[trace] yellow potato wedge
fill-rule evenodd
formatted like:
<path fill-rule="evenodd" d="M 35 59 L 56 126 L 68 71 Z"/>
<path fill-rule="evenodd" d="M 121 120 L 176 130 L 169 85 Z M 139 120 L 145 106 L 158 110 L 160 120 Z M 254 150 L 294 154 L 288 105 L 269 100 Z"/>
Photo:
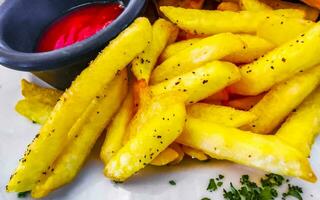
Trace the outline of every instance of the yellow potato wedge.
<path fill-rule="evenodd" d="M 270 89 L 273 85 L 282 81 L 292 76 L 302 70 L 306 70 L 320 63 L 320 58 L 319 54 L 320 50 L 320 45 L 314 45 L 320 43 L 320 23 L 318 23 L 305 33 L 301 34 L 296 38 L 280 46 L 261 57 L 255 62 L 242 66 L 240 70 L 242 76 L 241 80 L 234 84 L 229 89 L 230 92 L 243 95 L 257 95 Z"/>
<path fill-rule="evenodd" d="M 147 45 L 151 38 L 151 26 L 149 22 L 146 18 L 138 18 L 125 30 L 114 39 L 102 52 L 76 79 L 71 86 L 62 96 L 47 121 L 41 129 L 37 138 L 33 142 L 28 149 L 25 155 L 21 160 L 17 168 L 7 186 L 7 192 L 22 192 L 31 190 L 34 187 L 42 173 L 45 172 L 62 151 L 67 144 L 67 139 L 69 131 L 77 120 L 84 112 L 92 101 L 96 98 L 100 91 L 115 77 L 118 72 L 126 67 Z"/>
<path fill-rule="evenodd" d="M 307 5 L 299 3 L 295 3 L 287 1 L 279 0 L 262 0 L 262 2 L 270 6 L 274 9 L 298 9 L 303 11 L 306 13 L 306 17 L 305 18 L 309 20 L 316 21 L 319 15 L 319 10 L 311 7 Z"/>
<path fill-rule="evenodd" d="M 127 127 L 134 114 L 133 112 L 134 108 L 133 99 L 133 95 L 130 91 L 121 106 L 119 110 L 106 130 L 106 137 L 104 141 L 103 145 L 101 149 L 100 156 L 101 160 L 103 161 L 105 165 L 108 163 L 112 156 L 114 156 L 123 145 L 122 143 L 127 130 Z"/>
<path fill-rule="evenodd" d="M 132 71 L 138 81 L 144 79 L 148 83 L 152 71 L 157 62 L 159 56 L 167 44 L 171 34 L 172 36 L 172 32 L 178 32 L 178 28 L 173 25 L 172 23 L 167 21 L 163 19 L 158 19 L 154 24 L 152 28 L 152 36 L 153 34 L 152 40 L 150 44 L 148 44 L 147 48 L 132 61 Z"/>
<path fill-rule="evenodd" d="M 255 105 L 263 98 L 264 94 L 259 94 L 261 95 L 253 96 L 244 97 L 232 100 L 227 103 L 227 106 L 233 107 L 233 108 L 241 110 L 245 110 L 246 111 L 251 109 Z"/>
<path fill-rule="evenodd" d="M 184 50 L 179 52 L 165 61 L 157 67 L 155 69 L 152 74 L 151 79 L 151 83 L 154 84 L 173 78 L 173 77 L 187 73 L 203 65 L 208 62 L 220 59 L 231 53 L 238 51 L 243 48 L 244 48 L 244 44 L 239 37 L 230 33 L 224 33 L 205 38 L 195 44 Z"/>
<path fill-rule="evenodd" d="M 198 34 L 210 35 L 220 33 L 230 32 L 235 33 L 255 33 L 258 29 L 258 27 L 265 18 L 269 17 L 273 17 L 274 15 L 278 15 L 283 18 L 287 17 L 304 18 L 306 14 L 302 11 L 293 9 L 284 9 L 272 11 L 244 11 L 236 12 L 230 11 L 208 10 L 187 9 L 183 8 L 173 7 L 167 6 L 163 6 L 159 8 L 169 20 L 174 23 L 180 28 L 188 32 Z"/>
<path fill-rule="evenodd" d="M 217 10 L 226 11 L 232 11 L 237 12 L 235 11 L 240 11 L 241 9 L 238 4 L 239 3 L 231 2 L 222 2 L 217 6 Z"/>
<path fill-rule="evenodd" d="M 209 159 L 209 158 L 206 154 L 201 151 L 197 149 L 196 149 L 186 146 L 185 147 L 183 144 L 182 149 L 186 155 L 190 156 L 192 159 L 196 159 L 200 161 L 204 161 Z"/>
<path fill-rule="evenodd" d="M 147 109 L 154 112 L 147 112 L 151 114 L 146 115 L 146 123 L 144 123 L 134 137 L 129 140 L 111 159 L 104 170 L 104 174 L 111 179 L 115 181 L 124 181 L 143 168 L 148 164 L 173 142 L 181 133 L 184 126 L 186 114 L 184 102 L 180 95 L 172 92 L 171 94 L 161 95 L 152 98 Z"/>
<path fill-rule="evenodd" d="M 298 177 L 311 182 L 315 182 L 316 178 L 307 159 L 297 150 L 281 141 L 281 140 L 274 136 L 268 135 L 255 134 L 251 132 L 245 131 L 230 127 L 226 127 L 210 122 L 205 122 L 201 120 L 190 118 L 188 118 L 183 132 L 176 141 L 187 146 L 202 150 L 212 158 L 229 160 L 240 164 L 249 166 L 264 170 L 265 171 L 282 175 Z"/>
<path fill-rule="evenodd" d="M 273 10 L 272 7 L 269 6 L 259 0 L 240 0 L 239 3 L 240 7 L 242 10 L 255 11 L 268 11 Z"/>
<path fill-rule="evenodd" d="M 234 127 L 240 127 L 254 121 L 257 117 L 253 113 L 245 111 L 237 110 L 231 107 L 215 105 L 202 103 L 197 103 L 187 107 L 187 112 L 188 116 L 206 121 L 220 124 L 225 126 Z"/>
<path fill-rule="evenodd" d="M 32 190 L 31 196 L 38 199 L 48 195 L 52 191 L 72 181 L 80 170 L 90 152 L 106 125 L 111 121 L 112 117 L 118 109 L 127 92 L 128 83 L 127 78 L 127 71 L 123 70 L 108 86 L 101 95 L 101 98 L 97 99 L 99 105 L 92 111 L 91 116 L 87 118 L 82 127 L 74 138 L 63 151 L 56 160 L 45 173 L 46 175 Z"/>
<path fill-rule="evenodd" d="M 156 96 L 165 93 L 175 91 L 183 93 L 185 94 L 187 104 L 195 103 L 206 98 L 219 91 L 225 87 L 239 80 L 240 78 L 237 66 L 231 63 L 218 61 L 214 61 L 192 71 L 160 83 L 152 86 L 150 88 L 152 95 Z"/>
<path fill-rule="evenodd" d="M 304 101 L 287 119 L 276 133 L 276 136 L 280 138 L 283 141 L 295 148 L 307 157 L 310 155 L 311 148 L 315 137 L 319 134 L 320 128 L 320 90 L 318 87 L 311 95 L 307 97 Z"/>
<path fill-rule="evenodd" d="M 60 98 L 63 93 L 62 91 L 55 89 L 42 87 L 38 85 L 27 81 L 28 80 L 22 79 L 21 81 L 21 85 L 22 95 L 27 99 L 32 99 L 37 102 L 42 103 L 53 106 L 55 106 L 57 102 Z"/>
<path fill-rule="evenodd" d="M 163 166 L 168 164 L 176 160 L 179 156 L 179 154 L 173 149 L 169 147 L 166 148 L 166 149 L 159 154 L 156 158 L 152 160 L 150 164 L 156 166 Z"/>
<path fill-rule="evenodd" d="M 169 147 L 173 149 L 173 151 L 174 149 L 177 154 L 178 152 L 178 157 L 173 161 L 169 164 L 171 164 L 175 165 L 180 163 L 183 159 L 185 154 L 184 153 L 180 144 L 173 142 L 175 143 L 172 143 Z"/>
<path fill-rule="evenodd" d="M 285 18 L 274 16 L 276 17 L 266 19 L 260 24 L 256 35 L 267 40 L 278 46 L 283 44 L 293 39 L 302 34 L 311 28 L 315 24 L 314 22 L 302 19 L 292 18 Z"/>
<path fill-rule="evenodd" d="M 202 38 L 192 38 L 194 39 L 184 40 L 168 45 L 161 54 L 159 58 L 159 60 L 161 63 L 170 57 L 175 55 L 177 53 L 188 48 L 188 47 L 192 46 L 198 42 L 201 41 Z"/>
<path fill-rule="evenodd" d="M 161 6 L 173 6 L 186 8 L 201 9 L 204 2 L 204 0 L 159 0 L 158 4 Z"/>
<path fill-rule="evenodd" d="M 244 48 L 240 49 L 240 50 L 230 54 L 223 58 L 222 60 L 231 62 L 237 64 L 245 64 L 250 63 L 257 59 L 261 56 L 273 49 L 276 48 L 274 44 L 260 37 L 252 35 L 246 34 L 240 34 L 239 36 L 240 38 L 245 44 Z"/>
<path fill-rule="evenodd" d="M 18 102 L 15 107 L 15 110 L 20 114 L 31 120 L 33 122 L 41 125 L 45 123 L 50 115 L 52 111 L 54 106 L 49 105 L 38 101 L 36 100 L 25 99 L 18 101 Z"/>
<path fill-rule="evenodd" d="M 320 81 L 320 65 L 307 71 L 300 73 L 289 79 L 276 85 L 249 111 L 258 116 L 255 120 L 243 128 L 246 130 L 249 130 L 253 132 L 264 134 L 271 134 L 273 130 L 279 126 L 280 124 L 290 113 L 293 110 L 319 85 Z"/>

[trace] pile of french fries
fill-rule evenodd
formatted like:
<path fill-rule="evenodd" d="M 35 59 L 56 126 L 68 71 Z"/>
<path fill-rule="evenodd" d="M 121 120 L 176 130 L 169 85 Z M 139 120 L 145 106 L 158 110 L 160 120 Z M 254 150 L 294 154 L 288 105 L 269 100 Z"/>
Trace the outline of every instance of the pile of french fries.
<path fill-rule="evenodd" d="M 36 123 L 42 124 L 42 128 L 29 146 L 7 185 L 7 191 L 14 192 L 31 191 L 33 198 L 40 198 L 73 180 L 81 168 L 100 135 L 106 134 L 100 156 L 105 165 L 104 175 L 114 181 L 123 182 L 148 165 L 160 166 L 180 163 L 186 155 L 202 161 L 210 158 L 227 160 L 278 174 L 296 177 L 312 182 L 316 182 L 316 177 L 312 170 L 308 160 L 313 142 L 320 129 L 320 24 L 315 22 L 320 12 L 305 5 L 285 2 L 277 0 L 231 0 L 221 2 L 216 10 L 201 10 L 203 1 L 191 0 L 185 7 L 161 6 L 160 10 L 168 20 L 158 19 L 152 26 L 147 18 L 139 18 L 110 43 L 86 69 L 78 76 L 69 89 L 63 92 L 38 86 L 22 80 L 22 93 L 25 98 L 17 103 L 16 110 Z M 160 0 L 161 5 L 168 3 Z"/>

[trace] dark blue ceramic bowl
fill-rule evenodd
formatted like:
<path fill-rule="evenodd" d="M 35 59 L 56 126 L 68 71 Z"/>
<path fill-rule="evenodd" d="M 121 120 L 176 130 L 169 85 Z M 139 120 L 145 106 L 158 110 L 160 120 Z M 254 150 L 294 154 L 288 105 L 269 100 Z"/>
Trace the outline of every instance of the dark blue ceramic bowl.
<path fill-rule="evenodd" d="M 55 87 L 61 89 L 68 87 L 74 78 L 79 74 L 107 43 L 124 29 L 137 17 L 141 14 L 146 4 L 146 0 L 120 0 L 119 2 L 123 4 L 125 9 L 121 15 L 111 24 L 93 36 L 85 40 L 64 48 L 48 52 L 40 53 L 33 53 L 39 37 L 48 25 L 75 7 L 91 3 L 101 3 L 116 2 L 109 0 L 6 0 L 0 7 L 0 64 L 6 67 L 17 70 L 31 72 L 43 80 Z"/>

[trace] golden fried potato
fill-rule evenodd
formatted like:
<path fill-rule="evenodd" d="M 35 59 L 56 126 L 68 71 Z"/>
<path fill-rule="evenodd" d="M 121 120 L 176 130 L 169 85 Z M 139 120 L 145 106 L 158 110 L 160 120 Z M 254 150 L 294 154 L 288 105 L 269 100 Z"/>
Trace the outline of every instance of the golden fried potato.
<path fill-rule="evenodd" d="M 183 160 L 184 156 L 185 155 L 183 150 L 182 149 L 181 145 L 175 142 L 173 143 L 169 146 L 169 147 L 173 149 L 173 151 L 174 149 L 177 154 L 178 152 L 178 157 L 173 161 L 169 164 L 173 164 L 174 165 L 179 163 Z"/>
<path fill-rule="evenodd" d="M 204 0 L 159 0 L 158 4 L 161 6 L 171 6 L 187 8 L 200 9 L 201 9 L 204 2 Z"/>
<path fill-rule="evenodd" d="M 292 18 L 285 18 L 275 16 L 275 17 L 271 18 L 267 18 L 260 24 L 256 35 L 267 40 L 273 43 L 278 46 L 283 44 L 293 39 L 302 34 L 311 28 L 315 24 L 314 22 L 302 19 Z"/>
<path fill-rule="evenodd" d="M 259 94 L 261 95 L 253 96 L 243 97 L 229 101 L 227 102 L 227 106 L 233 107 L 233 108 L 241 110 L 245 110 L 246 111 L 251 109 L 255 105 L 263 98 L 264 94 Z"/>
<path fill-rule="evenodd" d="M 218 61 L 214 61 L 192 71 L 157 84 L 150 87 L 152 95 L 157 96 L 157 95 L 174 91 L 180 92 L 184 94 L 186 99 L 186 104 L 190 104 L 195 103 L 206 98 L 219 91 L 225 87 L 239 80 L 240 77 L 237 66 L 231 63 Z"/>
<path fill-rule="evenodd" d="M 217 92 L 212 95 L 201 101 L 202 102 L 210 104 L 216 104 L 218 102 L 224 102 L 229 100 L 229 93 L 224 89 L 222 90 L 221 90 Z"/>
<path fill-rule="evenodd" d="M 196 149 L 186 146 L 184 146 L 183 144 L 182 149 L 186 155 L 190 156 L 192 159 L 196 159 L 200 161 L 204 161 L 209 159 L 209 157 L 204 153 L 200 150 Z"/>
<path fill-rule="evenodd" d="M 55 107 L 48 120 L 41 129 L 37 138 L 32 143 L 24 156 L 21 160 L 17 168 L 7 186 L 7 191 L 12 192 L 22 192 L 31 190 L 36 184 L 42 173 L 46 171 L 62 151 L 67 144 L 68 140 L 68 133 L 78 118 L 82 115 L 93 100 L 99 98 L 98 93 L 115 77 L 118 72 L 126 67 L 147 45 L 151 38 L 151 26 L 149 22 L 146 18 L 139 18 L 112 41 L 102 52 L 76 79 L 68 90 L 64 93 Z"/>
<path fill-rule="evenodd" d="M 274 129 L 280 125 L 280 124 L 290 113 L 293 110 L 319 85 L 320 81 L 320 65 L 307 71 L 300 73 L 289 79 L 276 85 L 254 106 L 250 111 L 258 117 L 248 125 L 244 127 L 245 130 L 249 130 L 253 132 L 264 134 L 271 134 Z"/>
<path fill-rule="evenodd" d="M 292 113 L 282 125 L 278 131 L 276 132 L 276 136 L 288 144 L 295 148 L 307 157 L 310 155 L 311 148 L 315 137 L 319 134 L 320 128 L 320 90 L 318 87 L 311 95 L 307 97 L 301 105 L 295 110 Z"/>
<path fill-rule="evenodd" d="M 197 103 L 187 107 L 187 112 L 188 116 L 206 121 L 220 124 L 225 126 L 236 127 L 240 127 L 254 121 L 257 117 L 253 113 L 244 111 L 237 110 L 231 107 L 215 105 L 202 103 Z"/>
<path fill-rule="evenodd" d="M 155 69 L 152 74 L 151 79 L 151 83 L 154 84 L 173 78 L 173 77 L 187 73 L 203 65 L 208 62 L 222 58 L 227 55 L 234 52 L 238 51 L 243 48 L 244 48 L 244 44 L 239 37 L 230 33 L 224 33 L 205 38 L 195 44 L 184 50 L 179 52 L 165 61 L 157 67 Z"/>
<path fill-rule="evenodd" d="M 153 34 L 152 40 L 148 45 L 146 49 L 135 58 L 132 62 L 132 71 L 138 81 L 144 79 L 148 83 L 152 71 L 157 62 L 159 56 L 168 43 L 170 36 L 174 32 L 178 32 L 178 28 L 173 25 L 172 23 L 167 21 L 163 19 L 158 19 L 154 24 L 152 28 L 152 36 Z"/>
<path fill-rule="evenodd" d="M 310 6 L 315 8 L 320 9 L 320 5 L 319 1 L 315 0 L 302 0 L 303 2 Z"/>
<path fill-rule="evenodd" d="M 241 10 L 238 4 L 239 3 L 231 2 L 222 2 L 217 6 L 217 10 L 226 11 L 235 11 L 233 12 L 239 11 Z"/>
<path fill-rule="evenodd" d="M 256 61 L 252 63 L 242 66 L 240 70 L 242 76 L 241 80 L 234 84 L 229 89 L 230 92 L 243 95 L 257 95 L 270 89 L 273 85 L 282 81 L 292 76 L 302 70 L 306 70 L 320 63 L 320 56 L 318 55 L 320 51 L 320 45 L 314 45 L 320 43 L 320 23 L 317 23 L 316 25 L 305 33 L 271 51 Z"/>
<path fill-rule="evenodd" d="M 240 7 L 242 10 L 255 11 L 269 11 L 273 9 L 271 7 L 267 5 L 262 2 L 259 1 L 261 0 L 241 0 L 239 1 Z"/>
<path fill-rule="evenodd" d="M 249 166 L 264 170 L 265 171 L 282 175 L 298 177 L 311 182 L 315 182 L 316 178 L 307 159 L 297 150 L 283 142 L 276 136 L 256 134 L 246 131 L 242 131 L 235 128 L 227 127 L 209 122 L 205 122 L 198 119 L 188 118 L 183 132 L 176 141 L 180 143 L 203 151 L 214 159 L 226 159 L 240 164 Z"/>
<path fill-rule="evenodd" d="M 127 127 L 134 114 L 134 110 L 133 95 L 131 91 L 130 91 L 121 106 L 119 110 L 106 130 L 106 137 L 104 141 L 103 145 L 101 148 L 100 157 L 102 161 L 103 161 L 105 165 L 108 163 L 112 156 L 114 156 L 123 145 L 123 140 L 125 136 L 127 129 Z"/>
<path fill-rule="evenodd" d="M 169 147 L 168 147 L 160 153 L 156 158 L 152 160 L 150 164 L 156 166 L 163 166 L 169 164 L 171 162 L 175 161 L 179 156 L 179 154 L 173 149 Z"/>
<path fill-rule="evenodd" d="M 127 70 L 123 70 L 104 90 L 101 94 L 101 98 L 94 100 L 98 102 L 98 104 L 92 111 L 90 116 L 88 116 L 82 126 L 78 131 L 77 134 L 55 161 L 44 173 L 45 177 L 41 179 L 32 190 L 31 195 L 35 198 L 42 198 L 52 191 L 72 181 L 80 170 L 94 145 L 107 124 L 108 124 L 120 106 L 127 92 L 128 83 L 127 78 Z"/>
<path fill-rule="evenodd" d="M 246 34 L 239 34 L 240 39 L 244 42 L 245 46 L 241 49 L 228 55 L 222 59 L 222 60 L 231 62 L 237 64 L 245 64 L 250 63 L 257 59 L 261 56 L 273 49 L 276 48 L 274 44 L 260 37 L 252 35 Z"/>
<path fill-rule="evenodd" d="M 150 110 L 140 117 L 146 117 L 145 123 L 141 125 L 137 133 L 133 134 L 134 136 L 119 150 L 115 156 L 113 156 L 107 165 L 104 170 L 105 175 L 111 179 L 117 181 L 124 181 L 143 168 L 155 158 L 175 140 L 181 133 L 184 126 L 186 114 L 184 102 L 180 95 L 175 93 L 171 93 L 154 97 L 150 101 L 147 109 Z"/>
<path fill-rule="evenodd" d="M 167 6 L 163 6 L 159 8 L 169 20 L 174 23 L 180 28 L 188 32 L 193 33 L 199 34 L 210 35 L 220 33 L 230 32 L 235 33 L 255 33 L 258 29 L 258 27 L 264 19 L 268 17 L 270 18 L 276 15 L 284 18 L 286 17 L 305 18 L 305 13 L 299 10 L 291 9 L 285 9 L 270 11 L 246 11 L 234 12 L 230 11 L 208 10 L 187 9 Z"/>

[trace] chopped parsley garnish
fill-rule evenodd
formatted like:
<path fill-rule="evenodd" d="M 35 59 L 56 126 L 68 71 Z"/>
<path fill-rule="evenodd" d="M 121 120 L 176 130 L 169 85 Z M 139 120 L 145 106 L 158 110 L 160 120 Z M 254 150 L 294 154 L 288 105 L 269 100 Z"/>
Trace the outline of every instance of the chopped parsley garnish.
<path fill-rule="evenodd" d="M 215 180 L 214 179 L 210 179 L 209 182 L 208 187 L 207 185 L 207 190 L 211 192 L 216 191 L 218 187 L 216 184 Z"/>
<path fill-rule="evenodd" d="M 266 186 L 272 187 L 277 186 L 281 186 L 285 179 L 281 176 L 276 174 L 270 173 L 272 174 L 267 174 L 266 177 L 268 178 L 264 179 L 261 179 L 261 183 L 263 187 L 268 187 Z"/>
<path fill-rule="evenodd" d="M 291 185 L 290 183 L 288 186 L 288 192 L 287 192 L 282 195 L 284 200 L 286 198 L 284 197 L 290 196 L 294 197 L 299 200 L 303 200 L 301 195 L 303 192 L 301 187 Z"/>
<path fill-rule="evenodd" d="M 25 192 L 21 192 L 17 193 L 17 197 L 19 198 L 23 198 L 27 197 L 30 192 L 31 191 L 27 191 Z"/>
<path fill-rule="evenodd" d="M 170 180 L 169 183 L 171 185 L 176 185 L 176 182 L 174 180 Z"/>
<path fill-rule="evenodd" d="M 210 198 L 206 197 L 205 197 L 200 200 L 212 200 Z"/>

